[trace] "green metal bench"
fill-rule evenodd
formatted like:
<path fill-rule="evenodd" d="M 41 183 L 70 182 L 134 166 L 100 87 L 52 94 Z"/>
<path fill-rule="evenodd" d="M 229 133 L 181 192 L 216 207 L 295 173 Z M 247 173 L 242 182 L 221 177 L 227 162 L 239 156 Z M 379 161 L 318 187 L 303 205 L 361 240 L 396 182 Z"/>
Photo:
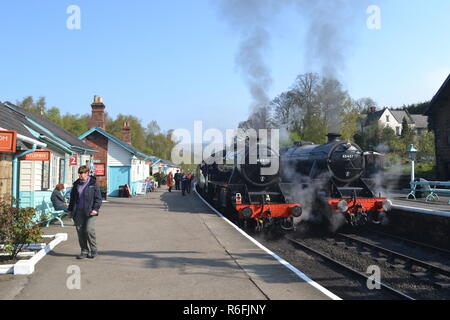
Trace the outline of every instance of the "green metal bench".
<path fill-rule="evenodd" d="M 46 223 L 46 227 L 48 227 L 53 220 L 58 220 L 60 223 L 62 228 L 63 226 L 64 228 L 64 224 L 61 218 L 65 216 L 68 213 L 63 210 L 55 210 L 52 203 L 50 202 L 45 201 L 45 204 L 43 212 L 44 213 L 46 218 L 42 222 Z"/>
<path fill-rule="evenodd" d="M 438 187 L 450 187 L 450 182 L 446 181 L 427 181 L 417 182 L 415 181 L 411 183 L 412 187 L 411 192 L 407 195 L 407 199 L 411 199 L 409 198 L 412 197 L 416 200 L 415 194 L 417 186 L 422 186 L 423 188 L 422 192 L 426 192 L 429 193 L 426 198 L 426 201 L 435 201 L 439 200 L 439 197 L 437 193 L 446 194 L 450 194 L 450 189 L 443 189 Z M 450 203 L 450 199 L 448 203 L 449 205 Z"/>

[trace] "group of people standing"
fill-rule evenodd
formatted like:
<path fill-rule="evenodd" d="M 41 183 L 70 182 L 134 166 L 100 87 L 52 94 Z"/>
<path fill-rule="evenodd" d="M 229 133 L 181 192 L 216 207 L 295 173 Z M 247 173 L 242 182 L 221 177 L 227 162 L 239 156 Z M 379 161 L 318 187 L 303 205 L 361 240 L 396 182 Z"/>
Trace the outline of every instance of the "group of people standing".
<path fill-rule="evenodd" d="M 175 185 L 175 190 L 181 190 L 184 197 L 186 193 L 191 193 L 191 183 L 192 185 L 193 174 L 189 172 L 188 173 L 182 172 L 181 173 L 178 169 L 174 176 L 171 171 L 167 178 L 167 185 L 170 193 Z"/>

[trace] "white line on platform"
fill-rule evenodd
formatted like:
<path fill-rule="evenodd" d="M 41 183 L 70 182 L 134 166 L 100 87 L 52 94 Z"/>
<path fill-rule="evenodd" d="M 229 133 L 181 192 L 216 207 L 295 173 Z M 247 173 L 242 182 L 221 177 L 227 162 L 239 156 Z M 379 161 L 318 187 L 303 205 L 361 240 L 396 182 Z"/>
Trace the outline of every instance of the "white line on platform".
<path fill-rule="evenodd" d="M 56 245 L 63 241 L 66 241 L 68 237 L 67 233 L 60 233 L 50 237 L 55 239 L 48 244 L 37 244 L 27 245 L 28 249 L 33 247 L 38 247 L 39 252 L 33 254 L 32 258 L 27 260 L 21 260 L 13 265 L 0 265 L 0 274 L 5 274 L 12 273 L 16 275 L 28 275 L 33 273 L 36 265 L 38 261 L 42 259 L 47 253 L 53 250 Z"/>
<path fill-rule="evenodd" d="M 234 228 L 249 240 L 263 250 L 273 257 L 279 262 L 293 272 L 303 280 L 320 291 L 321 292 L 333 300 L 342 300 L 342 299 L 317 283 L 286 261 L 265 247 L 255 239 L 251 237 L 241 229 L 225 217 L 200 196 L 194 186 L 194 190 L 198 197 L 212 210 L 220 217 L 223 219 Z"/>
<path fill-rule="evenodd" d="M 55 235 L 54 240 L 53 240 L 37 253 L 29 260 L 22 260 L 18 262 L 14 265 L 14 269 L 13 271 L 15 275 L 28 275 L 33 273 L 35 269 L 35 265 L 49 252 L 53 250 L 59 243 L 68 239 L 67 233 L 60 233 Z"/>
<path fill-rule="evenodd" d="M 428 214 L 450 218 L 450 212 L 448 212 L 436 210 L 421 208 L 407 206 L 399 205 L 393 205 L 392 208 L 395 209 L 399 210 L 412 212 L 419 213 Z"/>

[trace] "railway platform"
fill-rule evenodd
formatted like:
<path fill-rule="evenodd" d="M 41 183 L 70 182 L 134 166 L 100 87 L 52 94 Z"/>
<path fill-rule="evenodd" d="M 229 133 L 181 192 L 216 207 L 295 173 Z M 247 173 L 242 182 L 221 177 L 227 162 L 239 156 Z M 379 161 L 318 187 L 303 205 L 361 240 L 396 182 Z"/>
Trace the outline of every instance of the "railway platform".
<path fill-rule="evenodd" d="M 408 191 L 392 191 L 388 193 L 388 198 L 393 202 L 394 208 L 405 211 L 409 210 L 419 212 L 419 213 L 439 215 L 445 217 L 450 217 L 450 207 L 449 203 L 450 197 L 440 195 L 439 201 L 428 201 L 424 198 L 411 199 L 407 199 Z"/>
<path fill-rule="evenodd" d="M 108 198 L 109 202 L 103 204 L 96 226 L 99 254 L 96 259 L 76 260 L 80 250 L 72 220 L 65 218 L 63 229 L 57 223 L 43 230 L 45 234 L 68 232 L 68 241 L 62 243 L 37 264 L 34 274 L 27 276 L 4 275 L 0 277 L 0 299 L 28 300 L 35 299 L 91 300 L 95 299 L 182 300 L 327 300 L 338 298 L 314 283 L 308 283 L 253 243 L 231 225 L 214 213 L 193 193 L 184 197 L 177 191 L 169 193 L 163 187 L 160 191 L 133 198 Z M 79 288 L 69 285 L 79 275 Z"/>

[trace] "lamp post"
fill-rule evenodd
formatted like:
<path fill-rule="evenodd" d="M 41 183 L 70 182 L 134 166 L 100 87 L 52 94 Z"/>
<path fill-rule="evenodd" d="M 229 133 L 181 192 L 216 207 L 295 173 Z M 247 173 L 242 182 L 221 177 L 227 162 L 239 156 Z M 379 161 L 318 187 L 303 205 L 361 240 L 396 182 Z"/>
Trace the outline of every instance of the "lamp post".
<path fill-rule="evenodd" d="M 407 153 L 411 161 L 411 187 L 413 187 L 412 183 L 414 182 L 415 178 L 415 162 L 418 150 L 415 148 L 413 144 L 412 144 L 408 147 L 407 152 Z"/>

